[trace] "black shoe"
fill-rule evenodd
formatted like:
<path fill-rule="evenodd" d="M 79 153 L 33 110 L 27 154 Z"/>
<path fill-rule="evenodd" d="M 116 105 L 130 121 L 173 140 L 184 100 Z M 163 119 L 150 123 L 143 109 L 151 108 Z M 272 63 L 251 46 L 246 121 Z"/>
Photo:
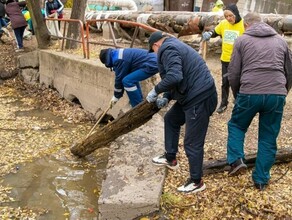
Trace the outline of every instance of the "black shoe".
<path fill-rule="evenodd" d="M 220 114 L 222 113 L 227 109 L 227 105 L 220 105 L 220 107 L 218 108 L 216 112 Z"/>
<path fill-rule="evenodd" d="M 255 188 L 261 191 L 263 191 L 267 186 L 267 184 L 259 183 L 255 183 L 254 181 L 254 184 Z"/>
<path fill-rule="evenodd" d="M 242 159 L 239 159 L 237 160 L 229 166 L 231 166 L 231 167 L 228 173 L 229 176 L 232 176 L 237 175 L 243 171 L 245 171 L 247 169 L 247 165 L 244 163 Z"/>

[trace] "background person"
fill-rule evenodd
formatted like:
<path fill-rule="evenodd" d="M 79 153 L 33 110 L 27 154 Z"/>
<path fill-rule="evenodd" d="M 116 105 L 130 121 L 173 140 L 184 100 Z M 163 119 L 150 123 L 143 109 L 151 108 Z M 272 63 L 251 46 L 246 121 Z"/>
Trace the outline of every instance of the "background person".
<path fill-rule="evenodd" d="M 157 53 L 159 71 L 162 80 L 151 90 L 146 98 L 148 102 L 155 102 L 159 108 L 166 106 L 169 100 L 177 100 L 164 116 L 164 125 L 165 153 L 152 159 L 153 164 L 166 166 L 171 169 L 175 169 L 179 166 L 175 155 L 178 153 L 178 145 L 181 126 L 185 125 L 184 149 L 188 159 L 190 176 L 184 185 L 177 188 L 179 192 L 187 193 L 191 192 L 195 193 L 204 190 L 206 187 L 202 179 L 202 170 L 205 138 L 209 123 L 209 118 L 215 110 L 217 105 L 217 94 L 214 80 L 203 58 L 192 48 L 188 45 L 173 37 L 169 37 L 159 31 L 151 34 L 149 41 L 149 45 L 150 51 Z M 157 98 L 160 93 L 164 93 L 162 98 Z"/>
<path fill-rule="evenodd" d="M 5 6 L 6 0 L 0 0 L 0 39 L 2 35 L 5 34 L 9 37 L 10 37 L 9 31 L 6 29 L 7 25 L 7 23 L 5 19 L 6 12 L 5 11 Z"/>
<path fill-rule="evenodd" d="M 45 15 L 45 18 L 54 18 L 57 13 L 57 19 L 62 19 L 63 17 L 63 11 L 64 7 L 63 3 L 59 0 L 46 0 L 45 3 L 45 7 L 44 11 Z M 58 22 L 59 30 L 61 26 L 61 22 L 59 20 Z"/>
<path fill-rule="evenodd" d="M 212 10 L 212 12 L 222 13 L 223 15 L 223 9 L 224 5 L 223 1 L 219 0 L 217 0 Z"/>
<path fill-rule="evenodd" d="M 17 45 L 16 52 L 20 52 L 24 50 L 23 47 L 23 37 L 25 29 L 27 25 L 27 23 L 21 11 L 21 7 L 23 7 L 27 4 L 26 3 L 25 1 L 20 2 L 16 2 L 13 0 L 7 0 L 5 11 L 6 9 L 6 14 L 9 16 L 12 28 L 16 39 Z"/>
<path fill-rule="evenodd" d="M 111 106 L 117 103 L 117 102 L 123 95 L 125 89 L 130 101 L 131 106 L 134 107 L 143 101 L 143 94 L 139 82 L 144 80 L 155 75 L 158 71 L 157 62 L 157 58 L 156 54 L 152 53 L 148 53 L 148 51 L 144 49 L 133 48 L 119 49 L 112 49 L 110 48 L 101 50 L 100 55 L 100 59 L 103 64 L 107 67 L 112 69 L 115 73 L 115 82 L 114 95 L 111 101 Z"/>
<path fill-rule="evenodd" d="M 222 67 L 222 75 L 221 96 L 221 102 L 217 112 L 221 114 L 227 109 L 229 93 L 229 88 L 230 88 L 229 84 L 228 79 L 225 75 L 226 75 L 232 52 L 235 39 L 243 34 L 244 30 L 244 26 L 243 21 L 239 13 L 237 6 L 233 4 L 229 4 L 224 10 L 224 15 L 225 19 L 220 22 L 215 28 L 216 29 L 206 32 L 204 32 L 202 36 L 204 40 L 208 41 L 211 37 L 215 37 L 219 35 L 222 37 L 222 53 L 220 58 Z"/>
<path fill-rule="evenodd" d="M 269 182 L 270 176 L 270 170 L 275 160 L 277 148 L 277 138 L 280 130 L 286 96 L 292 85 L 292 67 L 291 52 L 286 42 L 272 27 L 261 21 L 260 15 L 256 13 L 248 13 L 244 18 L 246 32 L 236 40 L 233 51 L 232 57 L 228 69 L 228 76 L 233 93 L 236 97 L 236 101 L 230 121 L 228 123 L 227 160 L 231 167 L 228 175 L 235 175 L 247 166 L 243 163 L 244 155 L 244 138 L 249 126 L 256 115 L 259 115 L 258 132 L 258 148 L 255 168 L 252 173 L 252 178 L 256 188 L 263 190 Z"/>

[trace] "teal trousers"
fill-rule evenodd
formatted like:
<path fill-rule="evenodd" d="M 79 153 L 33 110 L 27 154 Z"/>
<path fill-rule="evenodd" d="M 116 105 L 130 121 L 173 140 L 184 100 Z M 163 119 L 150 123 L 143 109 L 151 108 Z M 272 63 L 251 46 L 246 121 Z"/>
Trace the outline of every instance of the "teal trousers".
<path fill-rule="evenodd" d="M 252 176 L 254 182 L 257 183 L 267 184 L 270 178 L 270 170 L 275 160 L 277 148 L 277 138 L 280 130 L 286 96 L 282 95 L 272 95 L 268 94 L 260 95 L 238 94 L 237 96 L 235 105 L 233 109 L 231 118 L 228 123 L 227 157 L 228 164 L 231 164 L 240 158 L 244 158 L 244 145 L 245 135 L 254 117 L 258 114 L 259 118 L 258 129 L 258 148 L 256 161 Z"/>

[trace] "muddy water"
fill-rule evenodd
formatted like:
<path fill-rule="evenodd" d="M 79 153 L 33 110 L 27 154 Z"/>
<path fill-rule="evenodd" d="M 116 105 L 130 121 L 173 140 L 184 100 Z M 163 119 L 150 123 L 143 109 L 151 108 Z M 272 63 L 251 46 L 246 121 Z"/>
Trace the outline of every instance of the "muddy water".
<path fill-rule="evenodd" d="M 108 157 L 108 149 L 104 148 L 100 149 L 96 152 L 82 159 L 76 157 L 70 153 L 70 146 L 80 138 L 84 138 L 92 126 L 92 124 L 78 124 L 70 123 L 62 118 L 54 115 L 48 111 L 39 109 L 38 107 L 28 105 L 31 99 L 23 96 L 15 91 L 8 91 L 0 85 L 0 134 L 1 138 L 0 149 L 1 167 L 0 186 L 11 187 L 10 195 L 11 201 L 0 201 L 1 206 L 13 208 L 22 208 L 26 207 L 36 213 L 40 210 L 45 210 L 45 213 L 35 218 L 42 220 L 52 219 L 57 220 L 67 219 L 74 220 L 85 220 L 98 219 L 98 199 L 100 188 Z M 10 172 L 3 171 L 3 167 L 8 167 Z"/>
<path fill-rule="evenodd" d="M 46 209 L 47 213 L 43 215 L 38 219 L 74 219 L 98 219 L 98 207 L 97 202 L 103 171 L 107 160 L 100 160 L 99 164 L 94 168 L 90 169 L 84 169 L 82 167 L 75 166 L 76 162 L 69 161 L 64 158 L 56 158 L 52 156 L 48 156 L 37 160 L 31 163 L 16 165 L 16 174 L 10 174 L 4 178 L 4 185 L 8 185 L 12 187 L 12 191 L 11 195 L 16 201 L 11 205 L 14 207 L 31 207 L 34 209 Z M 83 163 L 92 162 L 84 160 Z M 94 158 L 89 159 L 93 160 Z"/>

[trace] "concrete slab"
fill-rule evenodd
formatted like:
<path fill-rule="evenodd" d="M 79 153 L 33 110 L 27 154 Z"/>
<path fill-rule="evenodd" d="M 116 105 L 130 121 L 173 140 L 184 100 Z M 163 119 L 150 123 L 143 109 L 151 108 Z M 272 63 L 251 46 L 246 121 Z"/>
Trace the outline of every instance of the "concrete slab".
<path fill-rule="evenodd" d="M 137 129 L 127 134 L 120 137 L 110 145 L 111 151 L 106 173 L 106 177 L 102 184 L 101 194 L 99 200 L 99 219 L 104 220 L 125 219 L 129 220 L 134 218 L 152 213 L 159 210 L 159 203 L 166 172 L 165 168 L 159 167 L 152 164 L 151 159 L 155 156 L 164 152 L 163 118 L 157 113 L 149 122 Z"/>

